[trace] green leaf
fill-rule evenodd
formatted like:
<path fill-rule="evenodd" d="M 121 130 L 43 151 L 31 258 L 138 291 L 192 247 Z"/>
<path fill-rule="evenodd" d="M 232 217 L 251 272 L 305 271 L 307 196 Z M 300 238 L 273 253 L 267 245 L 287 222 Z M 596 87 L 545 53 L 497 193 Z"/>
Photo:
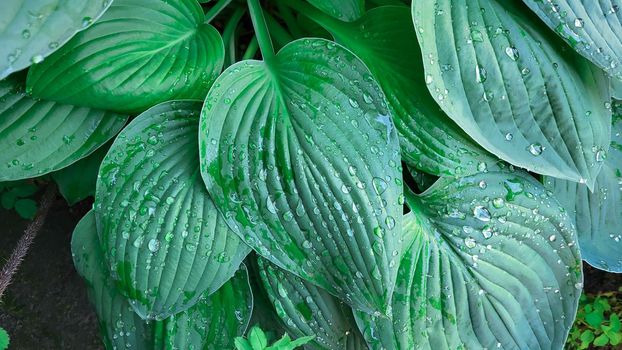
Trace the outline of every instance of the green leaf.
<path fill-rule="evenodd" d="M 32 98 L 24 93 L 23 85 L 16 75 L 0 81 L 0 150 L 0 181 L 8 181 L 39 176 L 65 167 L 87 156 L 115 135 L 125 125 L 127 117 L 115 113 Z"/>
<path fill-rule="evenodd" d="M 21 181 L 14 185 L 10 190 L 10 191 L 18 197 L 26 197 L 31 196 L 37 192 L 38 191 L 38 187 L 34 184 L 23 181 Z"/>
<path fill-rule="evenodd" d="M 585 320 L 590 326 L 594 328 L 599 329 L 602 324 L 604 320 L 603 312 L 601 311 L 592 311 L 594 312 L 587 313 L 585 316 Z"/>
<path fill-rule="evenodd" d="M 68 167 L 52 173 L 52 177 L 58 186 L 59 191 L 70 206 L 91 196 L 95 196 L 96 181 L 100 165 L 109 148 L 109 144 L 99 148 L 93 153 L 87 157 L 82 159 Z"/>
<path fill-rule="evenodd" d="M 241 337 L 237 337 L 235 340 L 235 345 L 237 350 L 253 350 L 253 349 L 248 341 L 248 340 L 245 339 Z"/>
<path fill-rule="evenodd" d="M 4 78 L 10 74 L 28 67 L 33 63 L 39 62 L 56 50 L 79 31 L 88 27 L 104 13 L 112 1 L 104 0 L 87 0 L 74 2 L 65 0 L 12 0 L 3 2 L 0 14 L 0 41 L 2 45 L 0 49 L 0 79 Z"/>
<path fill-rule="evenodd" d="M 94 305 L 96 313 L 99 319 L 104 343 L 107 348 L 153 349 L 157 348 L 176 349 L 187 349 L 191 348 L 220 350 L 233 348 L 233 338 L 243 334 L 248 324 L 252 310 L 252 296 L 248 280 L 248 275 L 244 266 L 226 283 L 216 292 L 210 296 L 203 298 L 191 308 L 161 321 L 146 322 L 135 313 L 126 298 L 121 295 L 110 276 L 97 235 L 94 212 L 90 211 L 76 226 L 72 239 L 72 251 L 76 268 L 87 284 L 90 298 Z"/>
<path fill-rule="evenodd" d="M 8 348 L 8 346 L 10 343 L 10 338 L 7 332 L 1 326 L 0 329 L 0 350 L 4 350 Z"/>
<path fill-rule="evenodd" d="M 3 208 L 8 210 L 13 208 L 16 200 L 17 200 L 17 198 L 15 194 L 11 192 L 5 192 L 0 195 L 0 201 Z"/>
<path fill-rule="evenodd" d="M 310 3 L 327 14 L 344 21 L 353 21 L 361 17 L 365 11 L 365 0 L 306 0 Z"/>
<path fill-rule="evenodd" d="M 598 347 L 607 345 L 609 343 L 609 339 L 606 334 L 602 334 L 596 338 L 593 343 L 594 345 Z"/>
<path fill-rule="evenodd" d="M 315 340 L 311 344 L 313 349 L 361 349 L 365 347 L 365 342 L 357 327 L 350 308 L 341 301 L 324 290 L 311 284 L 292 274 L 279 268 L 265 259 L 259 258 L 260 275 L 265 289 L 288 333 L 299 339 L 305 336 L 315 336 Z"/>
<path fill-rule="evenodd" d="M 581 333 L 580 340 L 585 343 L 591 343 L 594 339 L 595 338 L 594 333 L 590 330 L 586 330 Z"/>
<path fill-rule="evenodd" d="M 608 151 L 602 150 L 597 156 L 604 166 L 595 181 L 593 193 L 587 186 L 550 177 L 544 178 L 545 187 L 552 191 L 569 213 L 575 218 L 578 234 L 579 243 L 583 259 L 596 268 L 612 272 L 622 272 L 622 235 L 619 230 L 622 225 L 622 154 L 622 102 L 614 102 L 614 111 L 611 146 Z"/>
<path fill-rule="evenodd" d="M 250 330 L 248 337 L 250 343 L 253 349 L 254 350 L 262 350 L 267 347 L 268 343 L 267 344 L 267 339 L 265 334 L 262 329 L 256 326 Z"/>
<path fill-rule="evenodd" d="M 323 288 L 360 310 L 385 312 L 391 297 L 397 269 L 402 207 L 400 202 L 402 182 L 398 140 L 383 94 L 371 75 L 360 60 L 340 45 L 324 39 L 301 39 L 287 45 L 269 61 L 242 61 L 230 67 L 219 77 L 204 103 L 199 134 L 202 176 L 211 195 L 232 229 L 260 254 L 279 266 Z M 358 271 L 364 278 L 354 278 Z"/>
<path fill-rule="evenodd" d="M 169 2 L 154 0 L 115 0 L 107 12 L 90 28 L 78 34 L 64 46 L 40 64 L 33 66 L 28 74 L 28 87 L 35 96 L 61 102 L 132 113 L 141 112 L 158 103 L 173 99 L 202 99 L 222 68 L 224 57 L 224 45 L 218 31 L 204 21 L 205 17 L 199 4 L 194 0 L 181 0 Z"/>
<path fill-rule="evenodd" d="M 35 216 L 37 211 L 37 204 L 34 200 L 30 199 L 18 199 L 14 204 L 14 208 L 17 213 L 23 218 L 32 220 Z"/>
<path fill-rule="evenodd" d="M 561 0 L 555 1 L 554 5 L 538 0 L 523 0 L 540 18 L 575 50 L 611 75 L 622 80 L 622 41 L 620 41 L 620 33 L 622 33 L 622 13 L 621 9 L 622 3 L 618 0 L 613 0 L 604 2 L 579 0 Z"/>
<path fill-rule="evenodd" d="M 107 262 L 120 291 L 129 298 L 133 307 L 143 318 L 162 319 L 186 309 L 196 303 L 203 294 L 210 295 L 231 277 L 250 250 L 228 227 L 209 196 L 200 177 L 197 133 L 201 103 L 193 101 L 170 101 L 153 107 L 136 118 L 120 133 L 100 166 L 96 192 L 95 209 L 100 238 Z"/>
<path fill-rule="evenodd" d="M 352 51 L 365 62 L 378 81 L 387 98 L 400 139 L 403 160 L 410 165 L 437 176 L 463 176 L 480 172 L 494 165 L 499 160 L 484 150 L 465 134 L 440 108 L 427 89 L 421 52 L 413 26 L 410 12 L 407 7 L 388 6 L 376 8 L 369 11 L 360 19 L 351 23 L 347 23 L 334 20 L 313 9 L 307 9 L 304 13 L 317 21 L 333 33 L 337 41 Z"/>
<path fill-rule="evenodd" d="M 443 110 L 477 142 L 487 150 L 510 163 L 537 173 L 577 182 L 585 182 L 592 188 L 602 164 L 595 161 L 597 152 L 608 148 L 610 137 L 609 83 L 604 73 L 567 47 L 518 1 L 480 0 L 477 6 L 469 6 L 468 0 L 413 1 L 413 17 L 423 56 L 425 69 L 430 81 L 428 88 Z"/>
<path fill-rule="evenodd" d="M 528 175 L 521 172 L 491 172 L 457 180 L 441 179 L 420 196 L 406 196 L 412 211 L 404 216 L 403 234 L 405 242 L 413 242 L 401 262 L 392 308 L 392 322 L 385 318 L 378 318 L 359 312 L 354 315 L 371 348 L 402 349 L 561 349 L 573 322 L 581 292 L 581 261 L 576 245 L 576 236 L 569 214 L 559 210 L 560 205 L 541 185 Z"/>

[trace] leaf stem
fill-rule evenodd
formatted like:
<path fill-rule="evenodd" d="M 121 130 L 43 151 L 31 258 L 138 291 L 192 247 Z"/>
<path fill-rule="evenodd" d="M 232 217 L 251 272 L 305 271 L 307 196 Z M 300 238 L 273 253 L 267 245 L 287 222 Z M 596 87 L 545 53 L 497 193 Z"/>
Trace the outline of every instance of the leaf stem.
<path fill-rule="evenodd" d="M 33 221 L 29 223 L 24 232 L 6 263 L 0 271 L 0 300 L 1 300 L 5 290 L 11 282 L 12 278 L 17 271 L 20 265 L 27 253 L 31 244 L 43 225 L 46 217 L 53 203 L 56 196 L 56 186 L 51 182 L 47 187 L 45 192 L 42 197 L 37 213 Z"/>
<path fill-rule="evenodd" d="M 240 8 L 242 7 L 236 9 L 227 22 L 224 27 L 222 35 L 225 46 L 225 67 L 229 66 L 236 62 L 236 38 L 235 33 L 240 21 L 242 17 L 246 11 L 246 8 Z"/>
<path fill-rule="evenodd" d="M 205 23 L 210 23 L 214 18 L 218 16 L 218 14 L 232 2 L 232 0 L 220 0 L 206 12 L 205 17 Z"/>
<path fill-rule="evenodd" d="M 277 4 L 287 6 L 308 17 L 315 22 L 333 34 L 333 36 L 337 33 L 344 31 L 346 29 L 345 22 L 343 22 L 330 16 L 311 5 L 301 0 L 276 0 Z"/>
<path fill-rule="evenodd" d="M 259 3 L 259 0 L 247 0 L 247 2 L 253 25 L 258 42 L 260 50 L 262 54 L 264 61 L 270 61 L 274 58 L 275 54 L 274 49 L 267 26 L 264 16 L 263 11 Z"/>
<path fill-rule="evenodd" d="M 421 201 L 419 197 L 407 186 L 405 184 L 404 189 L 404 196 L 406 203 L 411 210 L 411 211 L 415 212 L 419 212 L 421 208 Z"/>

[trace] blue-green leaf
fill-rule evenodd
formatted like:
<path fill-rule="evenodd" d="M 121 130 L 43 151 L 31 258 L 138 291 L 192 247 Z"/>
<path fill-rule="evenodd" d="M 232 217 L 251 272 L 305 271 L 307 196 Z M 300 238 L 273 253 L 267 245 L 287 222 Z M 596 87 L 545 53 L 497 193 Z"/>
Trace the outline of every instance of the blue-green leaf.
<path fill-rule="evenodd" d="M 213 293 L 232 276 L 250 249 L 227 226 L 206 190 L 199 172 L 198 126 L 201 103 L 193 101 L 171 101 L 154 106 L 136 118 L 120 133 L 101 164 L 96 188 L 95 209 L 100 238 L 108 266 L 120 292 L 128 297 L 135 310 L 144 318 L 163 319 L 188 308 L 198 302 L 201 296 Z"/>

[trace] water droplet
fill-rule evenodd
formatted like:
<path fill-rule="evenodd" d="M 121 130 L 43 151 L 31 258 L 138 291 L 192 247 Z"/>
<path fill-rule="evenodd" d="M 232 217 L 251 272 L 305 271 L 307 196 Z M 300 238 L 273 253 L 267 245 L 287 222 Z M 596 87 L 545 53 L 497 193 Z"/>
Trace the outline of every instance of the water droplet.
<path fill-rule="evenodd" d="M 31 34 L 29 30 L 28 29 L 24 29 L 21 34 L 24 39 L 26 39 L 30 38 Z"/>
<path fill-rule="evenodd" d="M 375 191 L 378 195 L 380 195 L 385 192 L 388 186 L 387 182 L 381 178 L 375 177 L 372 179 L 372 184 Z"/>
<path fill-rule="evenodd" d="M 42 62 L 44 58 L 41 54 L 36 55 L 32 56 L 31 61 L 33 64 L 37 64 Z"/>
<path fill-rule="evenodd" d="M 482 228 L 482 234 L 485 239 L 488 239 L 492 237 L 493 233 L 493 231 L 491 227 L 490 226 L 486 226 L 483 230 Z"/>
<path fill-rule="evenodd" d="M 539 143 L 533 143 L 528 146 L 527 149 L 533 156 L 537 156 L 541 155 L 545 148 Z"/>
<path fill-rule="evenodd" d="M 518 49 L 513 46 L 510 46 L 505 49 L 505 51 L 506 55 L 511 59 L 514 61 L 515 61 L 520 57 Z"/>
<path fill-rule="evenodd" d="M 357 101 L 351 98 L 349 100 L 349 104 L 354 108 L 359 108 L 359 105 Z"/>
<path fill-rule="evenodd" d="M 85 27 L 89 26 L 92 22 L 92 18 L 87 16 L 82 19 L 82 26 Z"/>
<path fill-rule="evenodd" d="M 374 103 L 373 102 L 373 98 L 369 95 L 365 93 L 363 95 L 364 102 L 368 104 Z"/>
<path fill-rule="evenodd" d="M 473 29 L 470 34 L 471 40 L 474 42 L 483 42 L 483 37 L 482 33 L 478 30 L 477 29 Z"/>
<path fill-rule="evenodd" d="M 472 237 L 468 237 L 464 239 L 465 246 L 469 248 L 474 248 L 476 246 L 476 242 Z"/>
<path fill-rule="evenodd" d="M 486 81 L 487 77 L 487 72 L 481 65 L 477 65 L 476 68 L 476 82 L 478 83 L 482 83 Z"/>
<path fill-rule="evenodd" d="M 549 235 L 549 240 L 550 242 L 554 242 L 556 239 L 556 235 L 551 235 L 550 237 Z"/>
<path fill-rule="evenodd" d="M 427 74 L 425 78 L 425 81 L 427 85 L 429 85 L 433 82 L 433 78 L 432 75 L 428 74 Z"/>
<path fill-rule="evenodd" d="M 511 141 L 513 138 L 513 134 L 511 133 L 506 133 L 505 138 L 506 141 Z"/>
<path fill-rule="evenodd" d="M 493 199 L 493 206 L 498 209 L 503 207 L 505 204 L 504 200 L 501 198 L 497 198 Z"/>
<path fill-rule="evenodd" d="M 394 218 L 391 216 L 387 216 L 385 220 L 385 223 L 388 229 L 390 230 L 394 228 L 396 223 Z"/>
<path fill-rule="evenodd" d="M 578 28 L 582 28 L 584 24 L 584 23 L 583 19 L 579 18 L 576 18 L 574 22 L 574 26 Z"/>
<path fill-rule="evenodd" d="M 477 205 L 473 210 L 474 217 L 480 220 L 485 222 L 490 221 L 491 217 L 491 215 L 487 208 L 483 207 L 485 206 Z"/>
<path fill-rule="evenodd" d="M 148 247 L 150 251 L 154 253 L 158 251 L 160 247 L 160 242 L 156 239 L 151 239 L 148 244 Z"/>

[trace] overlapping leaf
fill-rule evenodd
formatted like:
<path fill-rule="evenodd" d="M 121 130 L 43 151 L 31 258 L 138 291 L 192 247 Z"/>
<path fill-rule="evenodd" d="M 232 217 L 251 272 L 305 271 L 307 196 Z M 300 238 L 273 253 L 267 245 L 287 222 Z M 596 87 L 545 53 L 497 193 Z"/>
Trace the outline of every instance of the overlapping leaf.
<path fill-rule="evenodd" d="M 226 283 L 216 292 L 209 297 L 202 299 L 194 306 L 165 320 L 146 322 L 137 315 L 128 302 L 116 288 L 115 283 L 109 276 L 97 235 L 94 212 L 90 211 L 76 226 L 72 239 L 72 251 L 76 268 L 87 283 L 91 300 L 95 306 L 105 346 L 109 349 L 123 349 L 127 348 L 138 349 L 208 349 L 219 350 L 232 348 L 235 337 L 242 335 L 247 327 L 253 307 L 253 300 L 245 265 Z"/>
<path fill-rule="evenodd" d="M 99 235 L 108 265 L 117 287 L 130 301 L 135 310 L 144 318 L 163 319 L 188 308 L 196 303 L 202 295 L 213 293 L 232 276 L 250 249 L 228 227 L 211 200 L 200 177 L 197 133 L 201 103 L 192 101 L 171 101 L 155 106 L 134 119 L 118 136 L 101 164 L 97 185 L 95 206 Z"/>
<path fill-rule="evenodd" d="M 403 6 L 387 6 L 371 9 L 360 19 L 349 24 L 332 19 L 313 9 L 306 9 L 304 13 L 317 21 L 332 32 L 338 42 L 350 49 L 365 62 L 378 81 L 386 96 L 399 134 L 403 160 L 409 164 L 432 174 L 440 176 L 461 176 L 473 174 L 493 167 L 498 160 L 471 140 L 440 108 L 427 89 L 421 54 L 409 9 Z"/>
<path fill-rule="evenodd" d="M 365 0 L 308 0 L 309 3 L 326 13 L 336 18 L 346 21 L 353 21 L 361 17 L 365 11 Z"/>
<path fill-rule="evenodd" d="M 106 13 L 92 26 L 79 34 L 43 62 L 32 67 L 28 76 L 28 86 L 35 96 L 61 102 L 132 113 L 141 112 L 158 103 L 173 99 L 202 99 L 222 68 L 224 57 L 224 45 L 218 31 L 204 21 L 205 17 L 199 4 L 194 0 L 165 1 L 161 0 L 115 0 Z"/>
<path fill-rule="evenodd" d="M 413 242 L 401 262 L 396 289 L 393 298 L 393 320 L 377 318 L 363 313 L 356 313 L 357 321 L 373 349 L 561 349 L 574 319 L 582 286 L 581 261 L 576 242 L 576 233 L 571 219 L 556 200 L 534 179 L 521 173 L 491 172 L 457 180 L 441 179 L 422 195 L 408 199 L 412 212 L 405 215 L 403 229 L 404 238 Z"/>
<path fill-rule="evenodd" d="M 593 192 L 583 185 L 553 178 L 545 178 L 544 183 L 554 194 L 575 219 L 578 233 L 578 238 L 583 259 L 595 267 L 612 272 L 622 272 L 622 233 L 620 229 L 622 225 L 622 103 L 615 102 L 612 132 L 612 143 L 608 152 L 603 151 L 598 156 L 604 160 L 604 166 L 597 178 Z"/>
<path fill-rule="evenodd" d="M 307 282 L 292 274 L 281 269 L 262 258 L 259 258 L 260 275 L 264 286 L 272 303 L 289 334 L 296 338 L 307 336 L 316 336 L 307 347 L 315 349 L 344 349 L 361 350 L 366 348 L 365 342 L 356 325 L 350 307 L 324 290 L 312 284 Z"/>
<path fill-rule="evenodd" d="M 356 308 L 368 311 L 385 312 L 395 283 L 400 235 L 401 205 L 401 169 L 397 136 L 381 90 L 361 61 L 341 46 L 325 39 L 304 39 L 290 43 L 268 62 L 242 61 L 228 68 L 211 89 L 203 108 L 200 130 L 201 171 L 208 190 L 230 225 L 246 242 L 267 259 L 342 298 Z"/>
<path fill-rule="evenodd" d="M 575 0 L 557 0 L 552 2 L 537 0 L 523 0 L 540 18 L 575 50 L 611 75 L 622 80 L 622 20 L 622 1 L 618 0 L 597 1 Z"/>
<path fill-rule="evenodd" d="M 412 8 L 417 35 L 421 44 L 429 91 L 446 113 L 476 141 L 492 153 L 513 164 L 541 174 L 593 185 L 602 164 L 597 162 L 596 153 L 609 145 L 611 111 L 605 107 L 609 99 L 608 82 L 605 74 L 569 48 L 534 17 L 523 4 L 513 1 L 479 0 L 473 3 L 466 1 L 435 0 L 431 1 L 415 1 Z"/>
<path fill-rule="evenodd" d="M 86 28 L 101 16 L 113 0 L 87 0 L 74 2 L 66 0 L 13 0 L 3 1 L 0 13 L 0 61 L 0 80 L 12 73 L 23 69 L 42 60 L 61 46 L 77 32 Z"/>
<path fill-rule="evenodd" d="M 26 94 L 19 76 L 12 76 L 0 82 L 0 150 L 0 181 L 9 181 L 39 176 L 65 167 L 87 156 L 115 135 L 126 124 L 127 116 L 100 110 L 35 99 Z"/>

